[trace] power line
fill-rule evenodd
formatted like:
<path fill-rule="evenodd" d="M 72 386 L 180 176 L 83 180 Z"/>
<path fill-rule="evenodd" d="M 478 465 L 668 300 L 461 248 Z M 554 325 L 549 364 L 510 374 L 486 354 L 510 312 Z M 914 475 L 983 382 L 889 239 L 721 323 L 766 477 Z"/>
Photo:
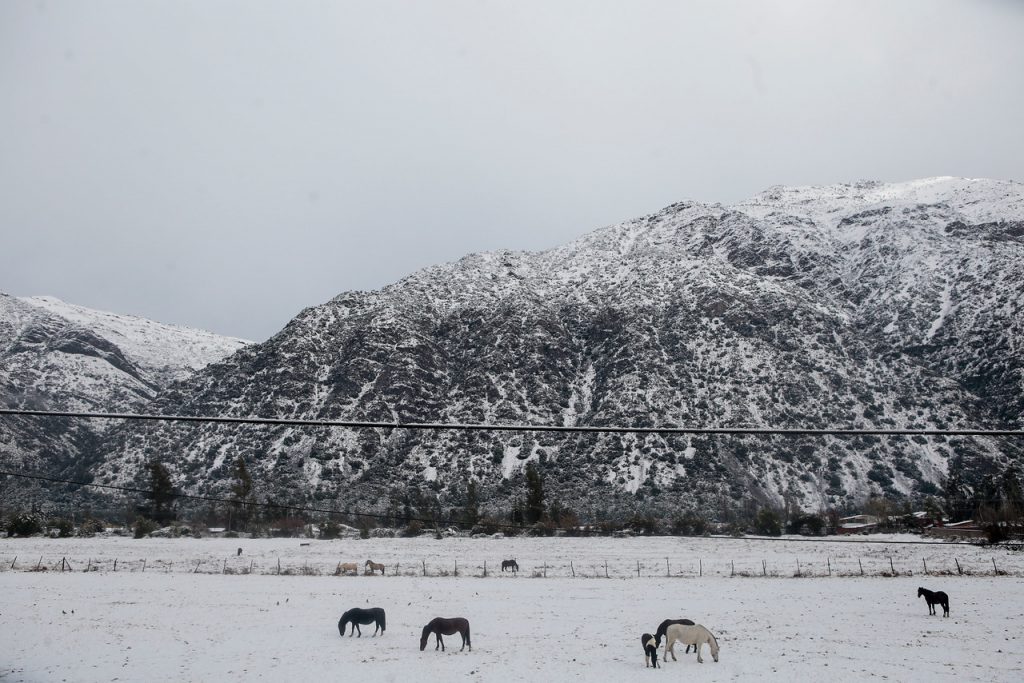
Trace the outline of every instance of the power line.
<path fill-rule="evenodd" d="M 203 496 L 173 492 L 167 494 L 171 497 L 244 506 L 316 513 L 385 520 L 401 519 L 407 523 L 413 521 L 439 526 L 459 526 L 465 522 L 447 519 L 436 519 L 413 516 L 350 512 L 329 508 L 255 502 L 243 502 L 231 499 L 212 496 Z M 819 538 L 790 538 L 735 536 L 707 536 L 714 540 L 724 540 L 853 544 L 923 545 L 931 546 L 944 545 L 964 546 L 964 543 L 949 541 L 906 541 L 884 540 L 839 540 Z M 151 489 L 87 482 L 33 474 L 29 474 L 0 470 L 0 475 L 104 489 L 148 495 L 155 493 Z M 497 528 L 526 531 L 536 528 L 529 525 L 487 522 L 486 526 Z M 577 530 L 558 527 L 549 530 L 567 532 Z"/>
<path fill-rule="evenodd" d="M 115 419 L 119 420 L 258 425 L 361 429 L 394 429 L 440 431 L 494 431 L 585 433 L 613 433 L 698 435 L 702 434 L 717 435 L 843 436 L 926 436 L 943 437 L 956 436 L 1024 437 L 1024 429 L 943 429 L 819 428 L 725 427 L 695 427 L 675 426 L 653 427 L 596 426 L 461 423 L 360 421 L 350 420 L 323 420 L 282 418 L 170 415 L 37 410 L 0 408 L 0 416 L 23 416 L 53 418 L 96 419 Z"/>

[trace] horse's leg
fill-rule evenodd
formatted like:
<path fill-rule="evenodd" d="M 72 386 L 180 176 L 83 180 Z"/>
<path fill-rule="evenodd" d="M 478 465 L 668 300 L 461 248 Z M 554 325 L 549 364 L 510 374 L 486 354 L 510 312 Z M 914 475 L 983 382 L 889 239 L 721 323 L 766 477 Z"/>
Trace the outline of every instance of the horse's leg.
<path fill-rule="evenodd" d="M 442 637 L 440 632 L 439 630 L 436 634 L 437 644 L 435 647 L 435 652 L 438 648 L 440 645 L 441 651 L 444 651 L 444 646 Z"/>
<path fill-rule="evenodd" d="M 662 659 L 666 661 L 668 656 L 670 653 L 674 662 L 678 660 L 674 654 L 674 639 L 667 637 L 665 648 L 665 654 Z"/>
<path fill-rule="evenodd" d="M 361 637 L 361 630 L 358 625 L 358 623 L 356 623 L 355 626 L 358 632 L 358 636 L 356 637 Z"/>
<path fill-rule="evenodd" d="M 702 643 L 699 642 L 695 644 L 695 648 L 697 653 L 697 659 L 698 663 L 703 663 L 703 660 L 701 655 Z"/>

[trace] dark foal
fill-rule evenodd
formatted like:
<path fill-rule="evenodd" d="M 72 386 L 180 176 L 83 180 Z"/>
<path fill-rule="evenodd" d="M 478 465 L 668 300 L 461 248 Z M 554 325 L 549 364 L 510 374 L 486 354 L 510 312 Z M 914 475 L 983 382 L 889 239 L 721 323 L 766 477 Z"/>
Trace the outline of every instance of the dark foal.
<path fill-rule="evenodd" d="M 469 622 L 464 618 L 434 618 L 423 628 L 420 645 L 420 651 L 424 650 L 431 632 L 435 635 L 437 643 L 435 649 L 445 650 L 442 635 L 452 635 L 458 632 L 462 638 L 462 646 L 461 651 L 468 647 L 472 651 Z"/>
<path fill-rule="evenodd" d="M 657 652 L 658 646 L 657 642 L 654 637 L 648 633 L 644 633 L 641 637 L 641 643 L 644 650 L 645 658 L 645 668 L 652 667 L 659 668 Z"/>
<path fill-rule="evenodd" d="M 936 611 L 934 605 L 940 603 L 944 611 L 943 617 L 949 617 L 949 600 L 947 594 L 941 591 L 932 591 L 919 587 L 917 592 L 918 597 L 925 597 L 929 610 L 929 615 L 935 615 Z"/>

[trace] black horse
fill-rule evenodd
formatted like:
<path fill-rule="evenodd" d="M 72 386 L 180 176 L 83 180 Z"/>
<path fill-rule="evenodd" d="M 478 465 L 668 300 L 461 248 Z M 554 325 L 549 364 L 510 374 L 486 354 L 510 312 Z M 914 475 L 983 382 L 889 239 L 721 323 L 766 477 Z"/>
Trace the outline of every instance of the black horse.
<path fill-rule="evenodd" d="M 350 622 L 353 626 L 349 636 L 358 631 L 359 637 L 361 637 L 361 630 L 358 625 L 367 625 L 371 623 L 375 623 L 375 628 L 374 635 L 377 635 L 378 629 L 383 636 L 386 624 L 385 619 L 385 611 L 380 607 L 368 609 L 354 608 L 349 610 L 344 613 L 339 621 L 338 626 L 340 635 L 344 636 L 346 627 Z"/>
<path fill-rule="evenodd" d="M 515 573 L 519 571 L 519 567 L 515 559 L 511 559 L 509 560 L 503 560 L 502 563 L 501 568 L 503 572 L 507 569 L 511 569 Z"/>
<path fill-rule="evenodd" d="M 941 604 L 944 611 L 944 617 L 949 617 L 949 600 L 947 594 L 941 591 L 934 592 L 921 587 L 918 587 L 918 597 L 925 597 L 929 610 L 930 615 L 936 614 L 934 604 Z"/>
<path fill-rule="evenodd" d="M 442 651 L 446 650 L 441 635 L 452 635 L 457 632 L 461 635 L 463 643 L 460 651 L 464 650 L 468 645 L 471 652 L 470 628 L 468 620 L 464 618 L 434 618 L 423 628 L 420 645 L 421 652 L 425 649 L 429 636 L 432 632 L 436 637 L 437 643 L 435 651 L 439 646 Z"/>
<path fill-rule="evenodd" d="M 694 621 L 687 619 L 681 619 L 673 620 L 667 619 L 662 622 L 657 629 L 654 637 L 656 647 L 660 646 L 661 640 L 665 637 L 667 629 L 670 625 L 676 624 L 685 625 L 695 625 Z M 690 645 L 687 645 L 686 654 L 690 651 Z M 695 651 L 697 646 L 693 646 Z"/>
<path fill-rule="evenodd" d="M 641 642 L 645 655 L 645 668 L 652 666 L 655 668 L 660 668 L 657 660 L 657 650 L 658 646 L 654 636 L 648 633 L 644 633 L 641 637 Z"/>

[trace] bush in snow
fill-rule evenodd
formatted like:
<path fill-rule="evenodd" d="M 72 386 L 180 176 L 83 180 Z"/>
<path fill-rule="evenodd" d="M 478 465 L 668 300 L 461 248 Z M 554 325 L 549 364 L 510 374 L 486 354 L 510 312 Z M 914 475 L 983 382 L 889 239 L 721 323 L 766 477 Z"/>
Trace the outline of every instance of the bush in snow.
<path fill-rule="evenodd" d="M 142 538 L 157 530 L 160 527 L 153 521 L 143 517 L 139 517 L 133 526 L 133 536 L 137 539 Z"/>
<path fill-rule="evenodd" d="M 7 522 L 6 529 L 9 536 L 29 536 L 43 532 L 43 525 L 41 517 L 38 514 L 26 512 L 12 515 Z"/>

